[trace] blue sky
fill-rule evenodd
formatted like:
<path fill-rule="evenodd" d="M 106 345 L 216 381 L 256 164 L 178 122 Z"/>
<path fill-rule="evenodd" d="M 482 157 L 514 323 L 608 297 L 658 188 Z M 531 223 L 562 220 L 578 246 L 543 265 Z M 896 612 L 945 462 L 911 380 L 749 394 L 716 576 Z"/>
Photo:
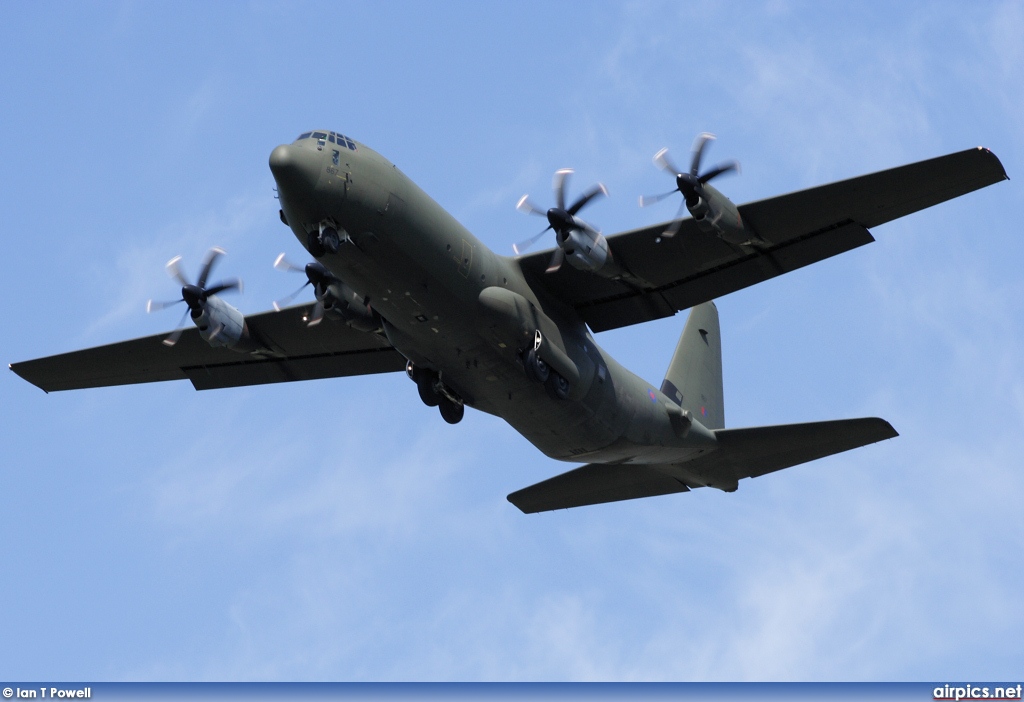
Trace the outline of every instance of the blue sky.
<path fill-rule="evenodd" d="M 719 186 L 739 203 L 984 144 L 996 152 L 1013 180 L 877 228 L 873 245 L 721 299 L 727 425 L 739 426 L 877 415 L 892 421 L 900 438 L 742 484 L 734 495 L 712 490 L 543 515 L 522 516 L 504 495 L 568 468 L 544 457 L 500 420 L 472 411 L 454 428 L 421 403 L 403 374 L 196 393 L 186 382 L 46 395 L 10 373 L 0 375 L 0 678 L 128 680 L 940 680 L 1000 678 L 1020 672 L 1024 527 L 1024 248 L 1020 229 L 1024 96 L 1024 6 L 1017 2 L 834 5 L 780 1 L 760 3 L 500 4 L 18 3 L 0 9 L 0 193 L 6 236 L 0 271 L 6 363 L 168 330 L 177 314 L 144 314 L 145 300 L 175 295 L 162 265 L 180 253 L 189 272 L 212 244 L 228 250 L 219 273 L 244 277 L 243 312 L 262 311 L 297 283 L 270 267 L 279 251 L 301 260 L 302 250 L 278 220 L 267 159 L 272 148 L 313 127 L 340 130 L 382 152 L 493 249 L 504 252 L 537 229 L 513 207 L 524 191 L 545 199 L 555 168 L 574 167 L 576 189 L 601 179 L 612 194 L 587 212 L 607 233 L 668 219 L 674 204 L 637 210 L 635 196 L 667 188 L 650 157 L 664 145 L 682 156 L 700 130 L 717 133 L 708 163 L 737 157 L 744 171 Z M 599 335 L 598 342 L 641 376 L 660 381 L 685 319 L 675 318 Z"/>

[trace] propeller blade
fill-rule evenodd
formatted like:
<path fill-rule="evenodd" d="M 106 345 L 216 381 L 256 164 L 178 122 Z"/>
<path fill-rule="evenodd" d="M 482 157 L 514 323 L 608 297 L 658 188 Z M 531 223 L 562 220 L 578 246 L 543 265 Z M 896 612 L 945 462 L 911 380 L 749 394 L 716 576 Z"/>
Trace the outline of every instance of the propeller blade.
<path fill-rule="evenodd" d="M 709 171 L 699 177 L 698 179 L 701 184 L 705 183 L 720 175 L 730 171 L 734 171 L 739 172 L 740 168 L 739 162 L 735 160 L 723 163 L 716 166 Z"/>
<path fill-rule="evenodd" d="M 582 229 L 590 233 L 595 236 L 599 236 L 601 232 L 597 228 L 582 220 L 578 218 L 574 218 L 576 224 Z"/>
<path fill-rule="evenodd" d="M 315 305 L 312 313 L 307 324 L 308 327 L 316 326 L 323 320 L 325 308 L 322 301 L 318 299 Z"/>
<path fill-rule="evenodd" d="M 200 288 L 205 288 L 208 277 L 218 257 L 226 253 L 219 247 L 212 247 L 207 253 L 204 259 L 199 277 L 197 280 L 197 286 Z"/>
<path fill-rule="evenodd" d="M 275 259 L 274 268 L 280 270 L 304 273 L 305 269 L 292 263 L 286 259 L 285 254 L 283 252 Z"/>
<path fill-rule="evenodd" d="M 237 278 L 226 280 L 208 288 L 203 290 L 206 296 L 214 295 L 224 291 L 236 289 L 241 293 L 243 286 L 242 281 Z"/>
<path fill-rule="evenodd" d="M 180 299 L 172 301 L 155 301 L 151 299 L 147 302 L 146 309 L 147 313 L 151 313 L 151 312 L 165 309 L 184 302 L 184 299 Z"/>
<path fill-rule="evenodd" d="M 601 195 L 608 196 L 607 188 L 601 183 L 597 183 L 585 192 L 571 205 L 567 211 L 571 215 L 575 215 L 592 201 L 596 196 Z"/>
<path fill-rule="evenodd" d="M 165 346 L 172 347 L 176 344 L 184 330 L 183 326 L 187 315 L 188 315 L 190 310 L 187 307 L 174 331 L 165 339 L 162 342 Z"/>
<path fill-rule="evenodd" d="M 690 173 L 696 177 L 698 174 L 699 168 L 703 153 L 708 143 L 716 138 L 713 134 L 705 132 L 698 135 L 692 147 L 693 156 L 692 157 Z"/>
<path fill-rule="evenodd" d="M 546 216 L 546 211 L 542 210 L 529 200 L 529 195 L 524 195 L 518 202 L 516 208 L 518 210 L 530 214 L 541 216 Z"/>
<path fill-rule="evenodd" d="M 681 204 L 672 223 L 661 236 L 664 238 L 673 238 L 678 232 L 682 224 L 682 214 L 685 207 L 685 201 L 681 203 Z"/>
<path fill-rule="evenodd" d="M 565 250 L 560 246 L 555 249 L 551 260 L 545 272 L 548 273 L 555 273 L 560 269 L 565 257 Z"/>
<path fill-rule="evenodd" d="M 280 312 L 281 308 L 291 303 L 305 288 L 311 284 L 311 283 L 308 279 L 304 284 L 299 287 L 295 292 L 278 301 L 274 301 L 272 304 L 275 310 Z"/>
<path fill-rule="evenodd" d="M 513 245 L 513 251 L 519 256 L 532 246 L 547 232 L 552 229 L 549 225 L 542 231 L 530 238 Z"/>
<path fill-rule="evenodd" d="M 183 286 L 190 285 L 180 269 L 180 264 L 182 257 L 179 255 L 168 261 L 165 267 L 169 275 L 177 281 Z"/>
<path fill-rule="evenodd" d="M 654 164 L 660 169 L 674 176 L 681 172 L 675 164 L 670 158 L 667 147 L 657 152 L 653 158 Z"/>
<path fill-rule="evenodd" d="M 677 188 L 668 192 L 659 195 L 643 196 L 639 197 L 639 206 L 643 208 L 656 203 L 680 191 Z"/>
<path fill-rule="evenodd" d="M 556 199 L 556 206 L 560 209 L 565 210 L 565 187 L 567 179 L 574 171 L 568 168 L 556 170 L 553 179 L 553 188 Z"/>

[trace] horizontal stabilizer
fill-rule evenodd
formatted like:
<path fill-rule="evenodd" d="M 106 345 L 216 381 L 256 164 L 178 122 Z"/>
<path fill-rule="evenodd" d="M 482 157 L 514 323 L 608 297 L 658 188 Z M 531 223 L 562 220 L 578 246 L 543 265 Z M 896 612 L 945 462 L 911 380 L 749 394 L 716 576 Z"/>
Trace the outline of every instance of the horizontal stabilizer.
<path fill-rule="evenodd" d="M 681 492 L 697 487 L 710 486 L 732 491 L 741 478 L 755 477 L 894 437 L 899 435 L 888 422 L 879 418 L 861 418 L 810 423 L 716 430 L 717 449 L 691 461 L 675 464 L 641 465 L 613 465 L 589 464 L 510 494 L 507 499 L 525 513 L 530 513 Z"/>
<path fill-rule="evenodd" d="M 715 432 L 719 449 L 683 466 L 684 469 L 714 478 L 715 483 L 758 476 L 898 436 L 894 428 L 885 420 L 878 418 L 855 419 L 719 430 Z"/>
<path fill-rule="evenodd" d="M 531 513 L 688 491 L 689 487 L 651 466 L 641 465 L 588 464 L 510 494 L 507 499 L 524 513 Z"/>

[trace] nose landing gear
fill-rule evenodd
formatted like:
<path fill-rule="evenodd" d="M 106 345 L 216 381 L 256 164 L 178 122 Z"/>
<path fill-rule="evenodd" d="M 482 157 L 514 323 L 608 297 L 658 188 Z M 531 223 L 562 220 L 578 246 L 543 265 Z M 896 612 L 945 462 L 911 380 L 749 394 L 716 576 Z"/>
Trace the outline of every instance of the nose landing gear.
<path fill-rule="evenodd" d="M 339 233 L 336 227 L 329 222 L 324 221 L 319 223 L 317 229 L 310 231 L 307 236 L 307 249 L 313 257 L 318 259 L 329 253 L 334 254 L 338 252 L 341 242 L 347 235 Z"/>

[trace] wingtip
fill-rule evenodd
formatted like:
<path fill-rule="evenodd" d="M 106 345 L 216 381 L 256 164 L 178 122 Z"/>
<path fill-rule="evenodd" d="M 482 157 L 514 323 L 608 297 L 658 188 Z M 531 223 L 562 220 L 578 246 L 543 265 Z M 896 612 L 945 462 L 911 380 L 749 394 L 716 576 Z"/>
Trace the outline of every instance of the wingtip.
<path fill-rule="evenodd" d="M 1005 180 L 1011 180 L 1010 179 L 1002 163 L 996 154 L 990 149 L 984 146 L 977 146 L 976 150 L 985 154 L 994 159 L 999 166 L 1002 172 L 1002 179 Z"/>
<path fill-rule="evenodd" d="M 524 505 L 518 503 L 514 498 L 521 491 L 516 491 L 518 492 L 511 493 L 506 496 L 507 501 L 518 509 L 519 509 L 522 514 L 527 514 L 535 513 L 540 510 L 530 510 L 524 507 Z"/>

